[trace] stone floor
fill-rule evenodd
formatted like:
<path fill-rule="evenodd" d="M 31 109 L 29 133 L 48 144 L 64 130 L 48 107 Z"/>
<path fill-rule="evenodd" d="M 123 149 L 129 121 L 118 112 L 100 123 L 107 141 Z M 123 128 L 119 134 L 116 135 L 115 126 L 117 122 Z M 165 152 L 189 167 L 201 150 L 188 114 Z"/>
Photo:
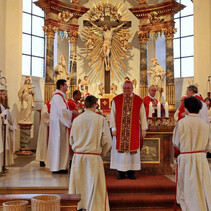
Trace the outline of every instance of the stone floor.
<path fill-rule="evenodd" d="M 68 189 L 69 179 L 69 173 L 67 174 L 52 174 L 48 169 L 44 167 L 40 167 L 38 161 L 32 161 L 32 162 L 23 167 L 8 167 L 9 171 L 8 172 L 5 176 L 1 176 L 0 179 L 0 189 L 3 188 L 15 188 L 19 187 L 21 188 L 32 187 L 36 188 L 43 187 L 57 188 L 59 187 L 67 190 Z M 175 175 L 165 175 L 173 181 L 175 180 Z M 211 167 L 211 159 L 209 159 L 210 169 Z"/>

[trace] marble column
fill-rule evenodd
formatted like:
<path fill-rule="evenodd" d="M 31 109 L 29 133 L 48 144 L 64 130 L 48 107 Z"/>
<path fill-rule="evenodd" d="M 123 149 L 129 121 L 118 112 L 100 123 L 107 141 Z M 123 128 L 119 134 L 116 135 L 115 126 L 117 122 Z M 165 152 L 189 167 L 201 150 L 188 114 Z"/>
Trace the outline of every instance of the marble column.
<path fill-rule="evenodd" d="M 175 108 L 175 91 L 174 74 L 174 65 L 173 48 L 173 40 L 176 29 L 172 28 L 169 28 L 164 30 L 164 33 L 166 41 L 166 101 L 168 102 L 169 106 L 171 109 Z"/>
<path fill-rule="evenodd" d="M 79 31 L 76 30 L 68 32 L 69 39 L 70 43 L 70 87 L 69 94 L 68 92 L 70 98 L 72 97 L 73 91 L 77 89 L 77 46 L 78 32 Z"/>
<path fill-rule="evenodd" d="M 43 29 L 46 33 L 47 39 L 47 45 L 46 62 L 46 71 L 45 84 L 45 88 L 44 103 L 50 100 L 51 100 L 52 97 L 55 89 L 54 87 L 53 74 L 53 69 L 54 51 L 54 40 L 55 32 L 57 31 L 57 27 L 53 26 L 49 24 L 49 25 L 43 27 Z"/>
<path fill-rule="evenodd" d="M 149 32 L 145 32 L 139 31 L 138 34 L 139 39 L 140 43 L 140 90 L 139 94 L 141 98 L 144 98 L 147 94 L 147 44 L 149 36 Z"/>

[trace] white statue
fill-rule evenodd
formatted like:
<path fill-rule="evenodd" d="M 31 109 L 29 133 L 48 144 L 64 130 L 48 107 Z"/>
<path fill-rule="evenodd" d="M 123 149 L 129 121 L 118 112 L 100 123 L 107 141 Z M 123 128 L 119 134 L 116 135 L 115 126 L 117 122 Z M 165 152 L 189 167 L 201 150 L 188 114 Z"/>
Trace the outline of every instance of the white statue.
<path fill-rule="evenodd" d="M 147 74 L 148 74 L 150 78 L 149 81 L 148 86 L 154 85 L 156 86 L 158 91 L 157 92 L 158 97 L 157 95 L 158 102 L 159 101 L 161 101 L 162 97 L 162 93 L 164 90 L 164 78 L 166 73 L 162 66 L 159 64 L 156 58 L 152 59 L 151 60 L 151 61 L 153 64 L 154 65 L 147 70 Z"/>
<path fill-rule="evenodd" d="M 67 72 L 66 63 L 65 57 L 63 55 L 60 57 L 60 61 L 59 64 L 57 64 L 54 70 L 54 82 L 55 84 L 57 80 L 62 79 L 66 80 L 68 83 L 69 77 L 69 76 Z"/>
<path fill-rule="evenodd" d="M 31 80 L 29 76 L 27 76 L 26 75 L 25 80 L 24 84 L 21 87 L 18 93 L 18 96 L 21 102 L 20 114 L 20 118 L 19 122 L 22 123 L 32 123 L 31 120 L 31 114 L 34 107 L 34 88 L 35 88 L 32 84 Z"/>
<path fill-rule="evenodd" d="M 98 30 L 102 32 L 103 32 L 103 42 L 102 49 L 101 53 L 103 54 L 105 66 L 105 68 L 108 72 L 110 69 L 110 56 L 111 46 L 112 46 L 111 44 L 112 38 L 114 31 L 116 31 L 120 29 L 120 28 L 126 23 L 124 22 L 118 26 L 114 28 L 111 28 L 107 25 L 102 26 L 104 27 L 100 27 L 95 24 L 91 21 L 89 22 Z"/>

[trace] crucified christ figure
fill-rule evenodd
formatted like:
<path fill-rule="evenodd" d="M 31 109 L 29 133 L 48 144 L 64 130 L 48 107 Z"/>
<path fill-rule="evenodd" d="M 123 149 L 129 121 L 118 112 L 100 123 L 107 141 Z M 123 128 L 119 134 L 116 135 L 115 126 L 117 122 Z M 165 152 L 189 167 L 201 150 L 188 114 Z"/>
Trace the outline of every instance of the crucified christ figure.
<path fill-rule="evenodd" d="M 104 59 L 105 66 L 105 70 L 108 71 L 110 70 L 110 58 L 111 44 L 112 38 L 114 31 L 116 31 L 120 29 L 124 24 L 127 24 L 124 22 L 118 26 L 114 28 L 111 28 L 107 25 L 102 26 L 104 27 L 100 27 L 95 24 L 91 21 L 89 22 L 98 30 L 103 32 L 103 42 L 102 51 Z"/>

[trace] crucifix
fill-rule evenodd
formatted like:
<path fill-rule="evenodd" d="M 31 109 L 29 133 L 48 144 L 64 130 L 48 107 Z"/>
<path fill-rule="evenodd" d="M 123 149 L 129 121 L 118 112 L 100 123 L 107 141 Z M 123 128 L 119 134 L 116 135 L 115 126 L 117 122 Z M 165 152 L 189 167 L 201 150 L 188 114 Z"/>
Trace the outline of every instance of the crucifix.
<path fill-rule="evenodd" d="M 123 26 L 127 28 L 131 27 L 131 22 L 129 21 L 120 22 L 116 21 L 111 21 L 109 16 L 105 16 L 104 21 L 94 21 L 96 22 L 88 21 L 84 21 L 84 26 L 89 27 L 93 26 L 95 28 L 103 33 L 103 39 L 102 50 L 104 61 L 104 79 L 105 93 L 108 94 L 110 93 L 110 57 L 112 45 L 112 37 L 114 32 L 119 30 Z"/>

